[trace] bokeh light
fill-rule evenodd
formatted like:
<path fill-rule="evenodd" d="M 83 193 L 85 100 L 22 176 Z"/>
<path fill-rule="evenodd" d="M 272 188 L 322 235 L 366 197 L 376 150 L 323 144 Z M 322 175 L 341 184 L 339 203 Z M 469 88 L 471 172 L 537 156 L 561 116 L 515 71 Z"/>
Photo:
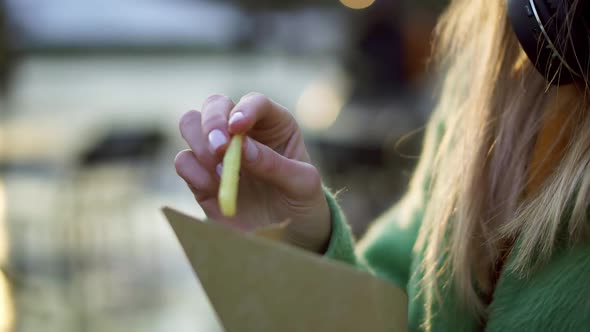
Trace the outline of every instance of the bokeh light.
<path fill-rule="evenodd" d="M 337 119 L 344 105 L 346 97 L 344 91 L 335 84 L 327 80 L 318 80 L 309 84 L 304 90 L 297 103 L 296 110 L 296 115 L 300 123 L 304 129 L 315 131 L 323 130 L 327 129 L 333 125 Z"/>
<path fill-rule="evenodd" d="M 369 7 L 376 1 L 374 0 L 340 0 L 341 3 L 345 6 L 352 9 L 364 9 Z"/>

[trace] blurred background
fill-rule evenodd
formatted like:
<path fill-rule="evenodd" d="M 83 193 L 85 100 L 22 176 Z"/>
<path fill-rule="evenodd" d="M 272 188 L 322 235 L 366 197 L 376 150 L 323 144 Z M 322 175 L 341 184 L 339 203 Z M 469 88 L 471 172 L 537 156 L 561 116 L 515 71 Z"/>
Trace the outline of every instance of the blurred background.
<path fill-rule="evenodd" d="M 167 204 L 195 215 L 204 215 L 172 167 L 175 154 L 185 147 L 177 130 L 177 121 L 186 110 L 198 109 L 209 94 L 222 93 L 237 99 L 251 91 L 263 92 L 292 111 L 306 134 L 306 141 L 328 187 L 341 191 L 341 203 L 356 234 L 361 237 L 368 223 L 402 195 L 419 154 L 423 127 L 433 104 L 433 76 L 427 70 L 432 28 L 446 0 L 52 0 L 0 0 L 0 331 L 223 331 L 169 226 L 158 209 Z"/>

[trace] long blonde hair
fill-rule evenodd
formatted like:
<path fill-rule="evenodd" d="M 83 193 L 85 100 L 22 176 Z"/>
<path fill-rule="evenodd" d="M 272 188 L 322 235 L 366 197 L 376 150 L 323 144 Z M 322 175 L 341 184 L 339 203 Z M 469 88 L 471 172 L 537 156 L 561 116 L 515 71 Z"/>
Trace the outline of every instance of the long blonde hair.
<path fill-rule="evenodd" d="M 433 160 L 429 167 L 430 182 L 424 219 L 414 250 L 423 253 L 421 289 L 425 298 L 425 329 L 430 330 L 434 303 L 441 300 L 441 289 L 449 286 L 467 308 L 473 308 L 478 317 L 485 319 L 486 301 L 480 296 L 492 293 L 499 266 L 518 242 L 510 268 L 524 276 L 536 266 L 547 260 L 555 250 L 559 235 L 566 234 L 572 243 L 585 237 L 588 232 L 587 209 L 590 203 L 590 117 L 586 116 L 590 109 L 585 97 L 589 84 L 572 87 L 578 93 L 565 95 L 563 89 L 550 86 L 527 59 L 518 43 L 507 17 L 505 1 L 473 0 L 453 0 L 439 22 L 434 46 L 436 63 L 444 78 L 441 84 L 440 101 L 432 116 L 427 135 L 433 135 L 435 127 L 444 122 L 444 132 L 438 146 L 426 146 L 423 160 Z M 544 119 L 553 112 L 566 112 L 565 120 L 555 142 L 567 136 L 568 143 L 558 164 L 537 190 L 527 194 L 526 189 L 531 173 L 530 165 L 532 152 Z M 445 285 L 436 281 L 444 273 L 452 282 Z M 554 144 L 548 148 L 547 157 L 556 149 Z"/>

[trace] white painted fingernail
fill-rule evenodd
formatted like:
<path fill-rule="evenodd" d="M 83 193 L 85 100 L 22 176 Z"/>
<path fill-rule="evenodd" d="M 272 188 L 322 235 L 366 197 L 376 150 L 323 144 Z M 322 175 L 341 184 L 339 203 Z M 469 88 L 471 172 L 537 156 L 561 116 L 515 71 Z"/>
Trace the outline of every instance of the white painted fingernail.
<path fill-rule="evenodd" d="M 218 129 L 214 129 L 216 130 L 211 131 L 208 137 L 209 142 L 212 149 L 212 151 L 217 151 L 218 148 L 226 144 L 228 140 L 226 136 Z"/>
<path fill-rule="evenodd" d="M 235 123 L 245 118 L 244 114 L 240 111 L 238 111 L 231 115 L 229 122 L 229 124 L 230 126 Z"/>
<path fill-rule="evenodd" d="M 258 158 L 259 150 L 258 148 L 252 139 L 248 138 L 247 137 L 246 149 L 245 153 L 247 161 L 251 161 L 250 162 L 254 161 Z"/>
<path fill-rule="evenodd" d="M 220 162 L 219 164 L 217 164 L 216 168 L 216 172 L 221 178 L 223 170 L 223 166 Z"/>

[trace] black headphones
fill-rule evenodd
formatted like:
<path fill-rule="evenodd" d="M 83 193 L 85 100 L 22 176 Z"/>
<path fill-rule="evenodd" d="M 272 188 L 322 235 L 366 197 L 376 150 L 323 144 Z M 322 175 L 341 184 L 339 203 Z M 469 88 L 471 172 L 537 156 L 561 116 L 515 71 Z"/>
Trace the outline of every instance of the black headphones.
<path fill-rule="evenodd" d="M 587 79 L 590 75 L 590 0 L 578 0 L 575 15 L 571 16 L 571 10 L 575 0 L 508 0 L 508 15 L 518 39 L 524 50 L 539 72 L 550 82 L 556 85 L 563 85 Z"/>

